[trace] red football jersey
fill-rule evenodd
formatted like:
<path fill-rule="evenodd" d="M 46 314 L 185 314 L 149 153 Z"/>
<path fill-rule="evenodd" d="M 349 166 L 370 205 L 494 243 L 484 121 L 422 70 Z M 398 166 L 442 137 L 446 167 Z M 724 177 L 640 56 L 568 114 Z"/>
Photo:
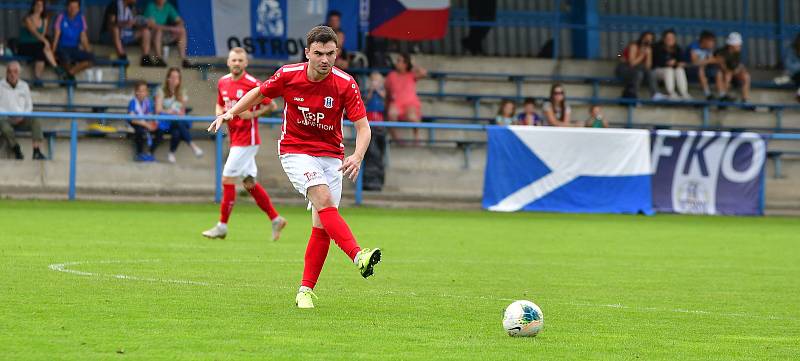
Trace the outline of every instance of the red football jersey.
<path fill-rule="evenodd" d="M 231 109 L 246 93 L 255 88 L 260 86 L 260 82 L 254 77 L 245 72 L 239 80 L 234 80 L 231 74 L 223 76 L 218 82 L 218 97 L 217 104 L 224 107 L 225 112 Z M 257 119 L 249 119 L 245 120 L 235 116 L 228 124 L 230 136 L 231 146 L 248 146 L 260 144 L 260 140 Z M 271 99 L 267 98 L 261 103 L 268 106 L 271 102 Z M 251 111 L 256 111 L 261 105 L 252 108 Z"/>
<path fill-rule="evenodd" d="M 342 142 L 342 126 L 345 110 L 349 120 L 356 121 L 367 116 L 358 85 L 352 77 L 336 67 L 332 68 L 331 73 L 321 81 L 315 82 L 309 80 L 306 71 L 308 63 L 299 63 L 282 66 L 270 79 L 261 84 L 260 93 L 267 98 L 283 97 L 285 102 L 284 113 L 284 121 L 281 138 L 279 142 L 279 154 L 306 154 L 310 156 L 344 158 L 344 146 Z"/>

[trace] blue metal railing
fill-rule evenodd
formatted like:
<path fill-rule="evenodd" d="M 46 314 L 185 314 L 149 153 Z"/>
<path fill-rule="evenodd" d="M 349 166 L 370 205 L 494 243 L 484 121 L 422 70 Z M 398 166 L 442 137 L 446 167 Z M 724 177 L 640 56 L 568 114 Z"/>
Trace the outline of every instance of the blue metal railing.
<path fill-rule="evenodd" d="M 474 26 L 485 26 L 499 29 L 508 28 L 536 28 L 548 31 L 553 42 L 553 59 L 562 58 L 569 52 L 561 49 L 562 43 L 561 39 L 563 30 L 635 33 L 647 30 L 659 32 L 672 27 L 681 35 L 696 37 L 701 30 L 712 30 L 722 37 L 729 32 L 736 31 L 742 34 L 746 46 L 750 45 L 758 47 L 756 51 L 743 52 L 746 62 L 755 58 L 763 59 L 768 48 L 776 56 L 769 61 L 780 61 L 783 57 L 787 44 L 800 30 L 800 24 L 788 23 L 794 19 L 786 14 L 787 0 L 772 0 L 768 3 L 778 10 L 776 15 L 768 17 L 768 20 L 750 18 L 752 5 L 763 5 L 749 0 L 731 0 L 727 4 L 740 10 L 735 16 L 713 19 L 705 18 L 702 13 L 687 12 L 674 16 L 640 16 L 638 12 L 607 13 L 600 9 L 587 9 L 598 19 L 593 25 L 581 24 L 572 13 L 561 11 L 561 0 L 556 0 L 550 11 L 536 10 L 526 6 L 524 11 L 511 6 L 515 10 L 498 9 L 496 19 L 492 21 L 470 21 L 466 8 L 451 7 L 449 23 L 450 29 Z M 608 39 L 603 45 L 607 57 L 612 57 L 624 46 Z M 532 47 L 530 43 L 518 42 L 498 55 L 510 55 L 520 52 L 513 47 Z M 517 38 L 517 34 L 500 33 L 500 43 L 508 41 L 505 37 Z M 773 48 L 761 42 L 748 42 L 748 38 L 775 42 Z M 539 50 L 531 49 L 523 49 L 522 53 L 534 54 Z M 676 3 L 670 2 L 670 7 L 679 7 L 686 4 L 681 2 Z M 601 44 L 593 44 L 599 48 Z"/>
<path fill-rule="evenodd" d="M 123 114 L 76 113 L 66 112 L 33 112 L 29 113 L 11 112 L 0 112 L 0 117 L 33 117 L 39 119 L 66 119 L 70 121 L 70 151 L 68 181 L 68 200 L 76 200 L 78 137 L 79 139 L 78 119 L 86 119 L 90 120 L 105 119 L 127 120 L 142 119 L 165 121 L 193 121 L 209 123 L 214 120 L 214 117 L 206 116 L 183 116 L 161 115 L 135 116 Z M 372 122 L 370 126 L 375 127 L 416 129 L 428 129 L 473 131 L 484 132 L 488 129 L 499 126 L 479 124 L 452 124 L 418 123 L 380 122 Z M 223 137 L 222 132 L 217 132 L 215 138 L 215 202 L 219 202 L 221 198 L 221 182 L 223 163 Z M 767 139 L 800 141 L 800 134 L 781 133 L 763 134 Z M 355 194 L 356 204 L 361 204 L 363 197 L 362 182 L 359 178 L 356 184 Z M 283 123 L 280 118 L 261 118 L 258 123 L 274 125 Z M 352 122 L 345 122 L 345 126 L 352 126 Z"/>

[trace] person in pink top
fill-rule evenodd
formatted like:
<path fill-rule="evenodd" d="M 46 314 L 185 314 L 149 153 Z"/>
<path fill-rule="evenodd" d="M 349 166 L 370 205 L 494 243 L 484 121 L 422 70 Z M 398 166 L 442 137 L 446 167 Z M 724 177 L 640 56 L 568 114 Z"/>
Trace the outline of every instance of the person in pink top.
<path fill-rule="evenodd" d="M 398 121 L 421 122 L 421 105 L 416 90 L 416 84 L 417 80 L 427 75 L 427 70 L 418 65 L 413 65 L 409 54 L 403 53 L 395 63 L 395 69 L 389 73 L 385 81 L 385 88 L 387 93 L 388 105 L 388 121 Z M 414 129 L 413 133 L 415 143 L 419 143 L 419 129 Z M 395 129 L 390 128 L 393 140 L 398 138 Z"/>

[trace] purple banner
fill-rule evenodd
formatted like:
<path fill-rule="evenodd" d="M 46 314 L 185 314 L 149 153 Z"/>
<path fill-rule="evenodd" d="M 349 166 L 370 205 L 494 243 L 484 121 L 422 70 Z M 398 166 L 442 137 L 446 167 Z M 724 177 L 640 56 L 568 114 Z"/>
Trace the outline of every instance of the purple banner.
<path fill-rule="evenodd" d="M 654 209 L 658 212 L 668 212 L 694 214 L 763 215 L 763 175 L 766 158 L 766 140 L 756 133 L 707 132 L 660 130 L 652 133 L 652 156 L 651 161 L 653 174 L 652 183 Z"/>

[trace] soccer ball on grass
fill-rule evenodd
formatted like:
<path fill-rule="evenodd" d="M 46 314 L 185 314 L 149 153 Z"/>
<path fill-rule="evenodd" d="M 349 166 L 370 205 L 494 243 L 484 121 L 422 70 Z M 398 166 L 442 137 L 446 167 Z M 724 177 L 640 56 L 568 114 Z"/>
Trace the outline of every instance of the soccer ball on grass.
<path fill-rule="evenodd" d="M 531 337 L 535 336 L 542 330 L 544 322 L 543 314 L 540 308 L 532 302 L 525 300 L 519 300 L 510 304 L 504 311 L 503 324 L 504 328 L 510 336 L 523 337 Z"/>

